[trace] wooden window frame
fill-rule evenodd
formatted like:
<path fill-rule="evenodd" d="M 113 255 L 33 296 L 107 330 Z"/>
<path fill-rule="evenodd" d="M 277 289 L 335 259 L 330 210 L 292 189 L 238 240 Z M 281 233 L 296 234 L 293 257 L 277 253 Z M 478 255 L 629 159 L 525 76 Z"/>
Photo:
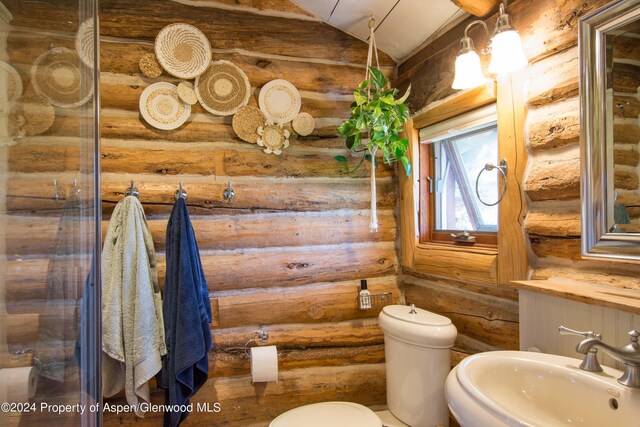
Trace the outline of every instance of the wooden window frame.
<path fill-rule="evenodd" d="M 420 142 L 418 151 L 419 159 L 419 169 L 420 173 L 419 182 L 419 213 L 418 217 L 419 237 L 419 243 L 436 243 L 447 244 L 457 246 L 468 246 L 455 242 L 451 234 L 454 230 L 436 230 L 435 211 L 435 199 L 429 189 L 430 185 L 426 177 L 432 177 L 434 173 L 433 167 L 434 152 L 434 145 Z M 473 246 L 492 248 L 497 248 L 497 232 L 486 232 L 473 230 L 473 234 L 476 238 L 476 242 Z"/>
<path fill-rule="evenodd" d="M 491 286 L 508 286 L 510 281 L 527 279 L 528 270 L 528 255 L 523 226 L 526 208 L 522 182 L 527 161 L 527 154 L 524 142 L 525 95 L 523 82 L 527 78 L 526 71 L 499 77 L 496 83 L 456 93 L 449 97 L 433 103 L 414 116 L 406 125 L 405 132 L 410 142 L 407 154 L 413 166 L 414 173 L 409 177 L 400 174 L 401 265 L 406 269 L 436 277 Z M 459 246 L 445 243 L 420 241 L 420 223 L 418 217 L 420 209 L 420 183 L 424 180 L 420 155 L 419 129 L 447 120 L 492 103 L 496 103 L 498 124 L 498 156 L 507 160 L 509 169 L 507 175 L 507 191 L 499 207 L 499 216 L 496 248 L 477 244 L 473 246 Z"/>

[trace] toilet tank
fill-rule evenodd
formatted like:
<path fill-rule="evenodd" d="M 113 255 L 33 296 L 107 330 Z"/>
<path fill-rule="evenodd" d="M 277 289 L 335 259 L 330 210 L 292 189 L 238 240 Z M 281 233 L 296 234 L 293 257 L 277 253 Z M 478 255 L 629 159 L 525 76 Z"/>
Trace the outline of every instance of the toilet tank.
<path fill-rule="evenodd" d="M 390 305 L 384 307 L 377 319 L 384 333 L 386 365 L 387 405 L 394 416 L 403 422 L 413 427 L 425 427 L 448 426 L 449 418 L 444 391 L 445 380 L 451 368 L 450 350 L 456 339 L 457 331 L 451 320 L 446 317 L 417 308 L 400 305 Z"/>

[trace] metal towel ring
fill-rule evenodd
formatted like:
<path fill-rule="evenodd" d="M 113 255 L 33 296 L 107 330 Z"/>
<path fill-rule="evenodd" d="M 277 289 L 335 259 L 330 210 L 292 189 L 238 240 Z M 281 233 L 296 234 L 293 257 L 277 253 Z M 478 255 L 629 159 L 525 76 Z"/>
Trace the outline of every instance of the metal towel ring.
<path fill-rule="evenodd" d="M 486 206 L 494 206 L 501 202 L 503 198 L 506 193 L 507 187 L 507 174 L 508 168 L 506 159 L 502 159 L 499 164 L 499 166 L 495 166 L 495 165 L 491 163 L 487 163 L 480 171 L 476 179 L 475 186 L 476 194 L 479 201 Z M 504 185 L 501 193 L 498 199 L 495 203 L 490 204 L 483 201 L 480 196 L 479 191 L 478 185 L 479 179 L 481 175 L 485 170 L 490 171 L 494 169 L 497 169 L 502 176 Z"/>

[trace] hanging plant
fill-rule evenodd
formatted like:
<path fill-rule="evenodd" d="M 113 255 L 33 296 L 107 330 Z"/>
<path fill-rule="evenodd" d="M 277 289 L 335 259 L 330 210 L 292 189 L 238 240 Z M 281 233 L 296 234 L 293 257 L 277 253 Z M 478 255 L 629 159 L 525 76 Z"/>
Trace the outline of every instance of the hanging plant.
<path fill-rule="evenodd" d="M 409 109 L 405 102 L 410 93 L 410 85 L 402 97 L 395 99 L 399 92 L 397 88 L 387 88 L 388 80 L 379 69 L 367 65 L 367 72 L 364 80 L 354 92 L 355 101 L 352 105 L 350 118 L 344 121 L 337 129 L 338 133 L 346 139 L 346 146 L 353 152 L 361 152 L 366 151 L 360 162 L 353 170 L 349 171 L 346 156 L 336 156 L 336 160 L 345 163 L 347 171 L 352 172 L 358 169 L 365 159 L 371 161 L 371 220 L 370 225 L 371 231 L 377 231 L 376 192 L 375 178 L 376 160 L 376 155 L 380 150 L 384 162 L 388 164 L 397 161 L 402 163 L 408 177 L 411 173 L 411 165 L 405 153 L 408 148 L 408 140 L 399 136 L 404 129 L 404 125 L 409 118 Z"/>

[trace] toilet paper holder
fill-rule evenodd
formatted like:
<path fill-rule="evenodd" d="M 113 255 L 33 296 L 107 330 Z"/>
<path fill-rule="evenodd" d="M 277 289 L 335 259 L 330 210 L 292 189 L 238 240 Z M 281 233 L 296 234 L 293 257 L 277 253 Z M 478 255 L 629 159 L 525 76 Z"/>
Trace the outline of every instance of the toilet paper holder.
<path fill-rule="evenodd" d="M 249 345 L 251 343 L 266 342 L 268 339 L 268 334 L 266 330 L 262 327 L 258 330 L 253 332 L 254 333 L 256 337 L 250 339 L 245 343 L 244 348 L 244 353 L 247 357 L 251 357 L 248 351 Z"/>

